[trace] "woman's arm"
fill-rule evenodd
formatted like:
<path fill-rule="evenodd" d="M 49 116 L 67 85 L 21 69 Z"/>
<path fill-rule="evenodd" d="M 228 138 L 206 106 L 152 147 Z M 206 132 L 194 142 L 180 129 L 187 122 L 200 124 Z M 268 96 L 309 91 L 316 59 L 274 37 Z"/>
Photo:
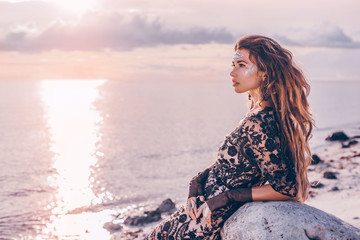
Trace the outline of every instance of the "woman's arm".
<path fill-rule="evenodd" d="M 292 197 L 282 194 L 276 191 L 269 184 L 265 184 L 267 185 L 249 188 L 237 188 L 230 190 L 224 192 L 207 200 L 206 202 L 209 208 L 212 212 L 217 209 L 226 206 L 231 203 L 236 202 L 264 201 L 277 200 L 286 200 L 293 199 Z"/>
<path fill-rule="evenodd" d="M 276 191 L 268 184 L 266 184 L 266 185 L 254 187 L 252 187 L 252 200 L 255 201 L 259 201 L 278 200 L 286 200 L 293 199 L 292 197 L 284 195 Z"/>

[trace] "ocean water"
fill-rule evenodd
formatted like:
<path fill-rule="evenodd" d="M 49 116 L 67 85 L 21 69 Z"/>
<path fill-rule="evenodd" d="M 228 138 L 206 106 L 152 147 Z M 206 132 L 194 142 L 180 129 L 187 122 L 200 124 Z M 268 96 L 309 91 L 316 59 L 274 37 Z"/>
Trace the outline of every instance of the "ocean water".
<path fill-rule="evenodd" d="M 0 82 L 0 186 L 0 239 L 110 239 L 112 234 L 102 227 L 105 222 L 113 221 L 115 216 L 157 206 L 164 198 L 170 198 L 178 204 L 184 203 L 187 193 L 187 185 L 192 176 L 215 161 L 218 148 L 224 136 L 234 129 L 246 112 L 246 96 L 234 93 L 231 82 L 188 82 L 160 81 L 155 82 L 137 81 L 98 80 L 47 80 L 31 81 L 21 80 Z M 351 130 L 360 126 L 359 90 L 360 82 L 314 82 L 309 100 L 315 117 L 317 127 L 314 131 L 311 146 L 314 153 L 326 145 L 324 138 L 333 131 L 344 130 L 351 136 Z"/>

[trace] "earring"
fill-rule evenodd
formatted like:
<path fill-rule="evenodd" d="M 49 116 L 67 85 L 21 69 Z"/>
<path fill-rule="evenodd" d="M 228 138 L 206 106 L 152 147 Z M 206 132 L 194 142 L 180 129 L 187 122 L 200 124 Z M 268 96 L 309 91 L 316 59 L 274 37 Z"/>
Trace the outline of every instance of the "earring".
<path fill-rule="evenodd" d="M 268 89 L 264 89 L 263 96 L 263 100 L 265 100 L 265 101 L 269 99 L 270 96 L 267 90 Z"/>
<path fill-rule="evenodd" d="M 251 100 L 251 96 L 252 95 L 248 94 L 248 100 Z"/>
<path fill-rule="evenodd" d="M 268 88 L 269 82 L 267 82 L 265 83 L 267 75 L 265 75 L 265 77 L 264 84 L 265 82 L 262 93 L 263 97 L 263 101 L 264 99 L 265 101 L 269 99 L 270 95 L 268 91 Z"/>

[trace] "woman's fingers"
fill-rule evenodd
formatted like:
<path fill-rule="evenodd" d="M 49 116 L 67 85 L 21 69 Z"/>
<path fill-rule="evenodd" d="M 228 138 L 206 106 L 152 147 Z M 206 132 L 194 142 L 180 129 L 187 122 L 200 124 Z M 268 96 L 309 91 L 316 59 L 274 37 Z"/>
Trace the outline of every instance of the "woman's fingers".
<path fill-rule="evenodd" d="M 200 217 L 201 213 L 202 213 L 204 208 L 201 207 L 204 205 L 200 206 L 196 215 L 196 219 Z"/>
<path fill-rule="evenodd" d="M 210 225 L 211 225 L 211 218 L 210 214 L 207 218 L 207 224 Z"/>
<path fill-rule="evenodd" d="M 189 215 L 192 219 L 193 220 L 195 221 L 196 220 L 196 216 L 193 211 L 192 212 L 191 210 Z"/>
<path fill-rule="evenodd" d="M 192 199 L 190 200 L 191 204 L 192 207 L 191 210 L 194 214 L 195 218 L 195 219 L 192 220 L 196 220 L 197 217 L 196 216 L 198 211 L 197 208 L 196 203 L 194 199 Z"/>
<path fill-rule="evenodd" d="M 185 207 L 187 215 L 190 215 L 190 207 L 187 202 L 186 207 L 186 209 Z"/>
<path fill-rule="evenodd" d="M 198 209 L 198 211 L 196 215 L 196 219 L 200 217 L 202 213 L 205 222 L 210 225 L 211 225 L 211 215 L 212 215 L 211 211 L 206 203 L 202 204 Z"/>
<path fill-rule="evenodd" d="M 197 199 L 193 197 L 192 197 L 188 199 L 186 207 L 187 213 L 193 220 L 196 220 L 196 216 L 197 212 L 196 204 L 194 199 Z"/>
<path fill-rule="evenodd" d="M 204 196 L 200 196 L 200 201 L 205 202 L 204 204 L 202 204 L 198 209 L 196 203 L 196 198 L 194 197 L 192 197 L 187 200 L 186 209 L 187 214 L 191 217 L 191 219 L 195 221 L 197 219 L 202 215 L 207 224 L 211 224 L 211 212 L 206 203 Z"/>
<path fill-rule="evenodd" d="M 210 225 L 211 225 L 211 212 L 209 208 L 208 207 L 207 205 L 206 208 L 205 207 L 203 213 L 205 220 L 206 218 L 206 222 Z"/>
<path fill-rule="evenodd" d="M 206 223 L 210 225 L 211 223 L 211 215 L 212 215 L 211 211 L 208 206 L 206 202 L 199 207 L 199 211 L 196 217 L 198 218 L 201 214 L 201 212 Z"/>

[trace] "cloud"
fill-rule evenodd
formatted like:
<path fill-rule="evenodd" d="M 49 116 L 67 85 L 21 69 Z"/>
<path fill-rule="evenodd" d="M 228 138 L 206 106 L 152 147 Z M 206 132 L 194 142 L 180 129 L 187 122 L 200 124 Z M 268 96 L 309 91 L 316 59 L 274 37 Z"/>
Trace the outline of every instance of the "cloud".
<path fill-rule="evenodd" d="M 87 12 L 77 23 L 58 20 L 50 23 L 45 30 L 36 29 L 36 25 L 29 25 L 15 28 L 4 36 L 0 43 L 0 50 L 12 50 L 26 52 L 32 52 L 45 51 L 53 49 L 64 50 L 78 50 L 89 51 L 105 49 L 120 50 L 130 50 L 139 47 L 149 47 L 161 45 L 188 44 L 204 44 L 213 42 L 218 43 L 234 43 L 234 37 L 229 31 L 224 28 L 215 28 L 194 27 L 183 30 L 171 29 L 164 28 L 164 24 L 158 19 L 152 20 L 148 20 L 145 16 L 139 15 L 134 15 L 130 20 L 117 13 L 91 12 Z"/>
<path fill-rule="evenodd" d="M 6 33 L 13 28 L 20 25 L 26 25 L 32 23 L 37 25 L 40 27 L 50 22 L 55 19 L 69 20 L 74 18 L 74 15 L 64 9 L 60 8 L 54 4 L 50 2 L 40 1 L 28 1 L 13 3 L 0 1 L 0 14 L 1 18 L 0 25 L 0 34 L 2 35 Z"/>
<path fill-rule="evenodd" d="M 273 37 L 280 42 L 288 45 L 295 46 L 315 47 L 338 48 L 360 48 L 360 41 L 355 41 L 345 33 L 339 26 L 326 22 L 319 25 L 315 26 L 310 29 L 296 29 L 296 32 L 290 33 L 286 36 L 280 35 L 276 35 Z"/>
<path fill-rule="evenodd" d="M 0 13 L 4 18 L 0 25 L 0 51 L 11 51 L 32 52 L 48 51 L 54 49 L 69 51 L 75 50 L 90 51 L 98 51 L 104 49 L 108 49 L 116 51 L 125 51 L 140 47 L 152 47 L 162 45 L 191 44 L 224 43 L 232 44 L 237 40 L 235 36 L 241 36 L 245 32 L 251 34 L 256 33 L 268 35 L 282 43 L 293 46 L 339 48 L 360 48 L 360 42 L 355 40 L 337 25 L 326 23 L 310 28 L 295 27 L 309 25 L 301 19 L 301 24 L 292 24 L 293 30 L 287 28 L 286 25 L 276 24 L 276 19 L 269 21 L 275 25 L 264 32 L 260 26 L 268 26 L 263 22 L 253 25 L 254 21 L 248 16 L 250 24 L 243 24 L 239 27 L 233 17 L 222 17 L 217 21 L 213 21 L 213 16 L 222 11 L 217 8 L 201 8 L 195 5 L 195 9 L 188 7 L 178 8 L 168 5 L 165 9 L 150 8 L 146 10 L 139 8 L 135 14 L 130 11 L 134 5 L 133 1 L 115 1 L 109 0 L 103 10 L 88 12 L 80 18 L 70 14 L 53 4 L 40 1 L 32 1 L 13 4 L 0 2 Z M 138 0 L 135 5 L 142 6 L 149 6 L 142 0 Z M 194 27 L 194 22 L 199 25 Z M 210 21 L 207 17 L 212 16 Z M 273 35 L 277 32 L 282 34 Z"/>

